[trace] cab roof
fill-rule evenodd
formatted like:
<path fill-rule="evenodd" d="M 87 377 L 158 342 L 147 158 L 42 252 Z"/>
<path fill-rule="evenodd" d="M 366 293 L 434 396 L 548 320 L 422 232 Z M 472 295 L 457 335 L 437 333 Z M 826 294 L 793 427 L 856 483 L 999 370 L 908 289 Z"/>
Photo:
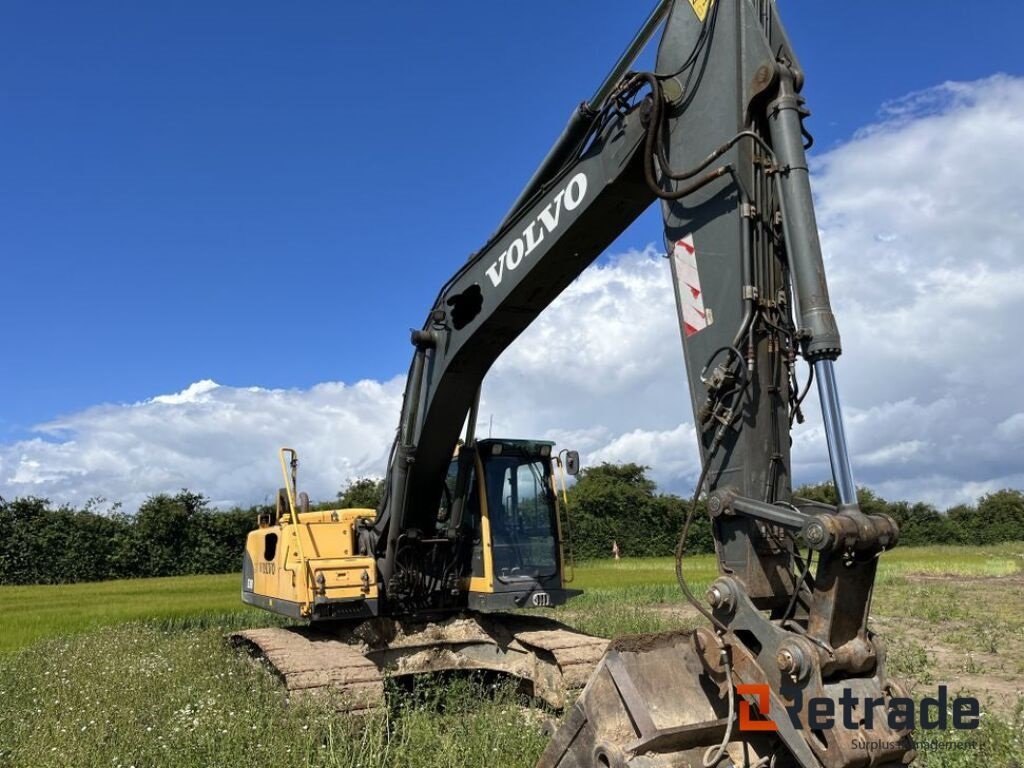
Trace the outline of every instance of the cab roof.
<path fill-rule="evenodd" d="M 541 447 L 547 447 L 549 450 L 555 446 L 555 441 L 505 438 L 477 438 L 476 445 L 485 450 L 495 445 L 500 445 L 507 449 L 518 450 L 527 454 L 541 454 Z M 455 450 L 454 455 L 458 455 L 459 451 L 463 445 L 461 441 Z"/>
<path fill-rule="evenodd" d="M 515 447 L 522 447 L 527 449 L 535 447 L 545 446 L 552 447 L 555 445 L 555 441 L 523 439 L 497 438 L 490 438 L 482 439 L 478 438 L 476 443 L 488 445 L 499 443 L 506 446 Z"/>

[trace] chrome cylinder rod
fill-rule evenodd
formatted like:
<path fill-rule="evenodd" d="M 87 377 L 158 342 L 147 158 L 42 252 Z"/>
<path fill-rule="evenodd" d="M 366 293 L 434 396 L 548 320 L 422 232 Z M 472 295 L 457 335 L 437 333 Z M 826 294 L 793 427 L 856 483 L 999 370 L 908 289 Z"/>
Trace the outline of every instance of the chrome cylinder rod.
<path fill-rule="evenodd" d="M 814 363 L 814 369 L 832 472 L 840 505 L 857 504 L 856 488 L 851 468 L 845 431 L 835 376 L 834 361 L 830 359 L 820 359 Z"/>

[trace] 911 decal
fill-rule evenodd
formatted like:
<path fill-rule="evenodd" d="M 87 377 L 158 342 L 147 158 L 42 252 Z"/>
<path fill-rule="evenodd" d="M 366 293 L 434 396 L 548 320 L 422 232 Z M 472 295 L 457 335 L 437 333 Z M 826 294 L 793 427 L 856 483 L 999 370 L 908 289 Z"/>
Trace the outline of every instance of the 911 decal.
<path fill-rule="evenodd" d="M 696 258 L 696 252 L 693 236 L 689 234 L 676 242 L 673 249 L 673 256 L 682 320 L 683 331 L 686 337 L 690 337 L 712 324 L 713 318 L 710 308 L 705 307 Z"/>

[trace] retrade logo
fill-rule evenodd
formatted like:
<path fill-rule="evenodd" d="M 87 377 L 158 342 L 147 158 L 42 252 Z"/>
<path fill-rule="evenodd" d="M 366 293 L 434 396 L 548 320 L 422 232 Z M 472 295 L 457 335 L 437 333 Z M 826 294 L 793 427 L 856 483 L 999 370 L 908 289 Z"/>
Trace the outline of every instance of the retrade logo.
<path fill-rule="evenodd" d="M 769 731 L 773 732 L 778 730 L 777 724 L 772 719 L 756 719 L 752 716 L 751 705 L 746 699 L 740 699 L 738 709 L 738 722 L 739 730 L 746 732 Z M 736 686 L 737 694 L 741 696 L 754 696 L 757 701 L 757 709 L 767 717 L 769 717 L 770 709 L 770 690 L 768 684 L 741 684 Z"/>
<path fill-rule="evenodd" d="M 794 692 L 792 701 L 785 705 L 782 715 L 787 718 L 794 729 L 828 730 L 838 727 L 854 730 L 864 727 L 871 731 L 876 720 L 884 720 L 892 731 L 913 730 L 946 730 L 950 724 L 957 730 L 973 730 L 980 726 L 980 701 L 976 698 L 967 696 L 950 699 L 947 686 L 939 685 L 937 697 L 924 697 L 918 705 L 913 699 L 898 697 L 857 698 L 851 689 L 844 689 L 838 699 L 816 697 L 808 698 L 805 706 L 801 691 Z M 739 696 L 752 698 L 759 716 L 755 716 L 751 703 L 745 697 L 738 702 L 738 727 L 741 732 L 778 731 L 777 713 L 772 712 L 770 687 L 766 684 L 738 684 L 735 689 Z M 806 727 L 800 716 L 806 710 Z"/>

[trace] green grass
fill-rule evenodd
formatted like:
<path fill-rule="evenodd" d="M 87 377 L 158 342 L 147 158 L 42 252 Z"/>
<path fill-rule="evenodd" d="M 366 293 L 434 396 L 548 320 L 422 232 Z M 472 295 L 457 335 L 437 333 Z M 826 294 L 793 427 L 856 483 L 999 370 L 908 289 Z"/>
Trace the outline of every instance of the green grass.
<path fill-rule="evenodd" d="M 238 574 L 129 580 L 85 584 L 0 587 L 0 656 L 54 635 L 77 633 L 134 620 L 161 619 L 168 621 L 234 614 L 232 621 L 240 625 L 267 623 L 270 615 L 241 605 Z M 657 630 L 669 625 L 663 618 L 631 609 L 646 606 L 682 604 L 671 558 L 622 559 L 579 563 L 572 586 L 586 592 L 565 610 L 581 616 L 580 629 L 604 635 Z M 918 575 L 974 577 L 1006 575 L 1024 567 L 1024 544 L 1011 544 L 988 547 L 958 547 L 898 548 L 882 557 L 879 584 L 896 583 L 904 576 Z M 713 555 L 697 555 L 686 558 L 686 574 L 693 592 L 700 596 L 717 574 Z M 947 595 L 924 601 L 926 605 L 951 605 Z M 590 610 L 601 605 L 601 613 Z"/>
<path fill-rule="evenodd" d="M 584 589 L 603 588 L 615 588 L 663 584 L 675 585 L 674 559 L 670 557 L 663 558 L 625 558 L 619 561 L 609 560 L 586 561 L 579 564 L 576 569 L 576 579 L 572 586 Z M 713 579 L 716 574 L 715 557 L 709 554 L 687 556 L 684 562 L 688 578 Z"/>
<path fill-rule="evenodd" d="M 913 548 L 900 548 L 884 553 L 880 561 L 879 576 L 882 580 L 909 575 L 938 576 L 959 576 L 968 578 L 1005 576 L 1024 569 L 1024 543 L 1011 543 L 980 547 L 936 546 Z M 576 569 L 576 579 L 572 586 L 584 589 L 605 588 L 617 589 L 630 586 L 675 585 L 674 558 L 667 557 L 634 559 L 587 561 L 579 564 Z M 714 555 L 690 555 L 685 560 L 687 579 L 695 584 L 707 584 L 717 576 Z"/>
<path fill-rule="evenodd" d="M 0 718 L 0 766 L 196 767 L 271 764 L 283 768 L 401 766 L 424 768 L 487 765 L 495 768 L 532 766 L 547 740 L 543 726 L 550 713 L 526 706 L 511 685 L 467 679 L 426 682 L 411 696 L 391 696 L 391 710 L 361 721 L 338 717 L 330 699 L 288 703 L 273 677 L 226 645 L 223 634 L 233 628 L 278 623 L 276 617 L 240 605 L 237 575 L 227 575 L 36 587 L 0 587 L 0 697 L 5 715 Z M 890 662 L 894 672 L 921 682 L 944 679 L 924 645 L 933 626 L 979 654 L 1005 658 L 1009 671 L 1024 634 L 1021 600 L 1006 598 L 1019 582 L 1010 581 L 1000 597 L 991 597 L 991 583 L 976 578 L 1011 575 L 1023 569 L 1024 544 L 997 547 L 897 549 L 883 557 L 875 606 L 891 623 Z M 694 624 L 675 583 L 671 558 L 582 562 L 573 585 L 587 594 L 554 612 L 580 629 L 607 636 Z M 972 750 L 924 750 L 918 764 L 931 768 L 1024 765 L 1024 701 L 999 715 L 986 712 L 980 732 L 939 734 L 943 742 L 970 739 Z M 686 574 L 698 595 L 716 575 L 712 556 L 688 557 Z M 904 634 L 902 615 L 916 623 L 918 634 Z M 970 672 L 983 670 L 974 655 L 965 657 Z"/>
<path fill-rule="evenodd" d="M 412 696 L 391 695 L 392 709 L 361 720 L 339 717 L 330 698 L 288 702 L 275 680 L 240 655 L 226 649 L 220 627 L 183 630 L 146 623 L 133 623 L 94 631 L 75 638 L 53 638 L 0 660 L 0 694 L 6 715 L 0 719 L 0 766 L 146 768 L 213 768 L 243 765 L 273 765 L 282 768 L 453 768 L 482 765 L 498 768 L 526 768 L 533 765 L 545 745 L 544 721 L 550 714 L 527 708 L 510 685 L 467 679 L 428 682 Z M 984 716 L 981 730 L 968 733 L 945 732 L 928 737 L 945 743 L 969 740 L 968 751 L 941 749 L 925 752 L 919 764 L 931 768 L 958 768 L 979 765 L 1007 768 L 1024 757 L 1021 741 L 1024 711 L 1020 706 L 1008 720 Z"/>
<path fill-rule="evenodd" d="M 392 696 L 393 710 L 360 720 L 338 716 L 333 702 L 325 698 L 289 704 L 274 679 L 242 656 L 227 650 L 219 627 L 182 632 L 139 623 L 101 629 L 75 638 L 47 640 L 0 662 L 0 695 L 6 715 L 0 719 L 0 766 L 142 768 L 246 766 L 370 768 L 374 766 L 522 766 L 536 758 L 546 741 L 539 719 L 522 707 L 512 687 L 464 679 L 418 689 L 414 697 Z"/>
<path fill-rule="evenodd" d="M 1017 542 L 980 547 L 948 546 L 935 546 L 911 548 L 898 548 L 882 555 L 879 572 L 880 580 L 885 580 L 907 575 L 932 576 L 956 576 L 970 578 L 1007 576 L 1024 569 L 1024 543 Z"/>
<path fill-rule="evenodd" d="M 246 607 L 240 602 L 238 574 L 126 580 L 85 584 L 0 587 L 0 655 L 18 650 L 46 637 L 74 634 L 135 620 L 194 621 L 207 617 L 230 617 L 234 626 L 257 625 L 273 620 L 270 614 Z M 680 598 L 671 557 L 652 559 L 585 563 L 576 568 L 576 577 L 571 587 L 585 589 L 585 595 L 571 604 L 574 611 L 599 604 L 607 608 L 612 602 L 625 606 L 678 602 Z M 628 631 L 653 631 L 664 627 L 655 617 L 640 617 L 613 610 L 601 616 L 595 616 L 591 626 L 583 629 L 597 634 L 617 634 Z M 711 556 L 703 555 L 687 559 L 687 572 L 699 594 L 714 577 L 714 561 Z"/>
<path fill-rule="evenodd" d="M 268 615 L 246 607 L 240 601 L 240 575 L 220 575 L 124 580 L 85 584 L 0 587 L 0 655 L 25 647 L 41 639 L 62 634 L 72 634 L 139 619 L 160 619 L 171 621 L 213 615 L 235 614 L 248 615 L 256 624 Z"/>

